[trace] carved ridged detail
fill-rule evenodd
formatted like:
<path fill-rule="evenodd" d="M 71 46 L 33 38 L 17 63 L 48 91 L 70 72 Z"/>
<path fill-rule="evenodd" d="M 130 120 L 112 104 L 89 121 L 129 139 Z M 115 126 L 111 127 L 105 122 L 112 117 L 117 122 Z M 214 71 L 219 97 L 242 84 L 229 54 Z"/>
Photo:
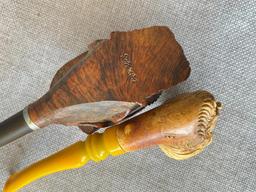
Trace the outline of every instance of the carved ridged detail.
<path fill-rule="evenodd" d="M 197 129 L 198 134 L 204 137 L 209 138 L 211 137 L 211 131 L 212 129 L 215 125 L 216 119 L 219 113 L 219 109 L 221 108 L 221 104 L 219 102 L 215 101 L 214 97 L 209 93 L 207 92 L 199 92 L 201 98 L 202 96 L 203 100 L 200 110 L 198 114 L 198 122 L 197 120 L 198 126 L 198 131 Z"/>
<path fill-rule="evenodd" d="M 178 110 L 173 113 L 175 115 L 176 113 L 181 114 L 181 118 L 176 118 L 179 116 L 176 116 L 175 121 L 171 122 L 175 128 L 178 125 L 182 127 L 187 127 L 187 135 L 178 135 L 177 133 L 175 137 L 168 137 L 166 144 L 159 145 L 162 150 L 168 156 L 177 160 L 183 160 L 191 157 L 196 155 L 202 151 L 207 146 L 211 143 L 212 139 L 212 131 L 216 124 L 219 113 L 221 107 L 220 103 L 216 101 L 213 95 L 206 91 L 200 90 L 195 92 L 181 95 L 176 101 L 182 101 L 182 104 L 178 105 Z M 194 123 L 187 120 L 192 119 L 195 119 Z M 175 103 L 172 104 L 175 105 Z"/>

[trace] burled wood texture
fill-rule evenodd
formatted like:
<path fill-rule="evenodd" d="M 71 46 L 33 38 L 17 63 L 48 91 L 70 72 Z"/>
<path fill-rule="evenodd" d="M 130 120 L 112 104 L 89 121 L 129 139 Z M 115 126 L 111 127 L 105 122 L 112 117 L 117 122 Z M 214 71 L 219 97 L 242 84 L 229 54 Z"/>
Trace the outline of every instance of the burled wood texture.
<path fill-rule="evenodd" d="M 221 104 L 214 99 L 213 95 L 206 91 L 195 91 L 197 92 L 187 93 L 180 95 L 161 106 L 148 112 L 134 118 L 120 125 L 117 132 L 120 144 L 125 151 L 132 151 L 155 145 L 160 145 L 161 149 L 169 156 L 176 159 L 185 159 L 195 155 L 202 151 L 212 140 L 212 129 L 215 127 Z"/>
<path fill-rule="evenodd" d="M 88 52 L 82 54 L 68 63 L 58 71 L 52 82 L 50 90 L 40 99 L 29 106 L 29 114 L 33 122 L 40 127 L 44 127 L 52 123 L 71 125 L 86 125 L 100 127 L 104 127 L 120 121 L 132 111 L 147 104 L 152 101 L 153 96 L 158 94 L 163 90 L 168 88 L 188 78 L 190 71 L 190 67 L 181 47 L 177 42 L 172 32 L 166 27 L 157 26 L 128 32 L 112 32 L 109 40 L 99 40 L 90 45 Z M 67 111 L 74 116 L 79 113 L 83 112 L 83 105 L 80 104 L 103 101 L 124 101 L 130 103 L 126 105 L 127 109 L 114 118 L 111 117 L 103 119 L 99 119 L 95 118 L 95 121 L 88 121 L 86 115 L 80 115 L 80 119 L 68 123 L 64 120 L 67 118 Z M 77 105 L 75 111 L 69 110 L 73 105 Z M 58 112 L 58 118 L 55 117 L 56 111 Z"/>

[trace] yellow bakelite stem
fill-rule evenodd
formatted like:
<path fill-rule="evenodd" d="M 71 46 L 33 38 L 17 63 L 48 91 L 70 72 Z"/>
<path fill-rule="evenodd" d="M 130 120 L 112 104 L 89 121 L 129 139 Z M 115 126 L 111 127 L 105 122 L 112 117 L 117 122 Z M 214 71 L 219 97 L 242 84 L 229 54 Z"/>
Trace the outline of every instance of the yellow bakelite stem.
<path fill-rule="evenodd" d="M 98 133 L 88 136 L 86 140 L 78 142 L 59 152 L 28 167 L 21 171 L 16 173 L 9 178 L 4 188 L 3 192 L 15 192 L 30 183 L 40 178 L 56 172 L 71 169 L 78 168 L 86 164 L 90 160 L 97 162 L 105 159 L 110 155 L 115 156 L 120 155 L 124 153 L 119 144 L 116 134 L 116 127 L 107 129 L 103 134 Z"/>

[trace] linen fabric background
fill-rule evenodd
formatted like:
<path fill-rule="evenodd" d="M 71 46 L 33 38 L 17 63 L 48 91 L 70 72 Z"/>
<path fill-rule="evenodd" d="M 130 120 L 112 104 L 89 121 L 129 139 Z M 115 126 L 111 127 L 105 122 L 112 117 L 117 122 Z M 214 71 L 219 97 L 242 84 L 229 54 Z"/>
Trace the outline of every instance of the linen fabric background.
<path fill-rule="evenodd" d="M 4 120 L 37 99 L 48 90 L 52 78 L 56 71 L 69 60 L 87 50 L 87 45 L 95 40 L 109 37 L 110 32 L 118 30 L 125 31 L 155 25 L 165 25 L 171 28 L 182 46 L 193 70 L 187 82 L 181 84 L 164 95 L 157 104 L 169 97 L 183 92 L 204 89 L 211 91 L 224 106 L 216 128 L 213 143 L 200 155 L 185 161 L 176 161 L 168 158 L 157 148 L 149 149 L 128 154 L 114 158 L 110 158 L 98 164 L 90 163 L 82 168 L 55 174 L 41 179 L 23 188 L 21 192 L 61 192 L 108 191 L 119 192 L 134 191 L 147 192 L 151 191 L 190 192 L 206 191 L 215 192 L 249 192 L 256 191 L 256 97 L 256 0 L 225 0 L 219 1 L 197 0 L 146 0 L 140 1 L 108 0 L 78 0 L 74 1 L 66 0 L 46 1 L 32 0 L 0 0 L 0 120 Z M 79 140 L 83 140 L 86 136 L 76 127 L 52 126 L 45 129 L 34 132 L 0 149 L 0 188 L 2 188 L 10 173 L 21 169 Z"/>

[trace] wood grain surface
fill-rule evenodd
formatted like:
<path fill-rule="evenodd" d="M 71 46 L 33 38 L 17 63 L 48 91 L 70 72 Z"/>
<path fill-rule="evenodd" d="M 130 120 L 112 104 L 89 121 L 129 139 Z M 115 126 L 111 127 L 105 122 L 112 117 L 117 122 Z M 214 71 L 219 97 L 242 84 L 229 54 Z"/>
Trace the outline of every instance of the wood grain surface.
<path fill-rule="evenodd" d="M 185 159 L 195 155 L 202 151 L 211 141 L 213 128 L 215 127 L 221 104 L 215 100 L 212 94 L 206 91 L 197 91 L 195 92 L 182 94 L 170 100 L 163 105 L 148 112 L 134 118 L 120 125 L 119 126 L 117 133 L 121 147 L 126 151 L 133 151 L 156 145 L 160 145 L 160 148 L 169 156 L 176 159 Z"/>
<path fill-rule="evenodd" d="M 130 113 L 152 102 L 161 91 L 187 79 L 190 73 L 190 67 L 181 47 L 176 40 L 169 28 L 162 26 L 151 27 L 127 32 L 112 32 L 109 40 L 100 40 L 96 41 L 89 46 L 88 52 L 82 54 L 65 65 L 57 72 L 54 78 L 49 91 L 38 100 L 29 106 L 29 114 L 33 122 L 41 128 L 53 123 L 69 125 L 101 127 L 105 127 L 122 120 Z M 100 107 L 100 101 L 111 101 L 122 102 L 124 109 L 123 111 L 112 116 L 101 118 L 88 119 L 88 113 L 81 104 L 92 103 Z M 78 119 L 71 119 L 78 114 L 81 114 Z M 65 121 L 68 117 L 69 122 Z M 117 111 L 118 107 L 113 109 Z"/>

